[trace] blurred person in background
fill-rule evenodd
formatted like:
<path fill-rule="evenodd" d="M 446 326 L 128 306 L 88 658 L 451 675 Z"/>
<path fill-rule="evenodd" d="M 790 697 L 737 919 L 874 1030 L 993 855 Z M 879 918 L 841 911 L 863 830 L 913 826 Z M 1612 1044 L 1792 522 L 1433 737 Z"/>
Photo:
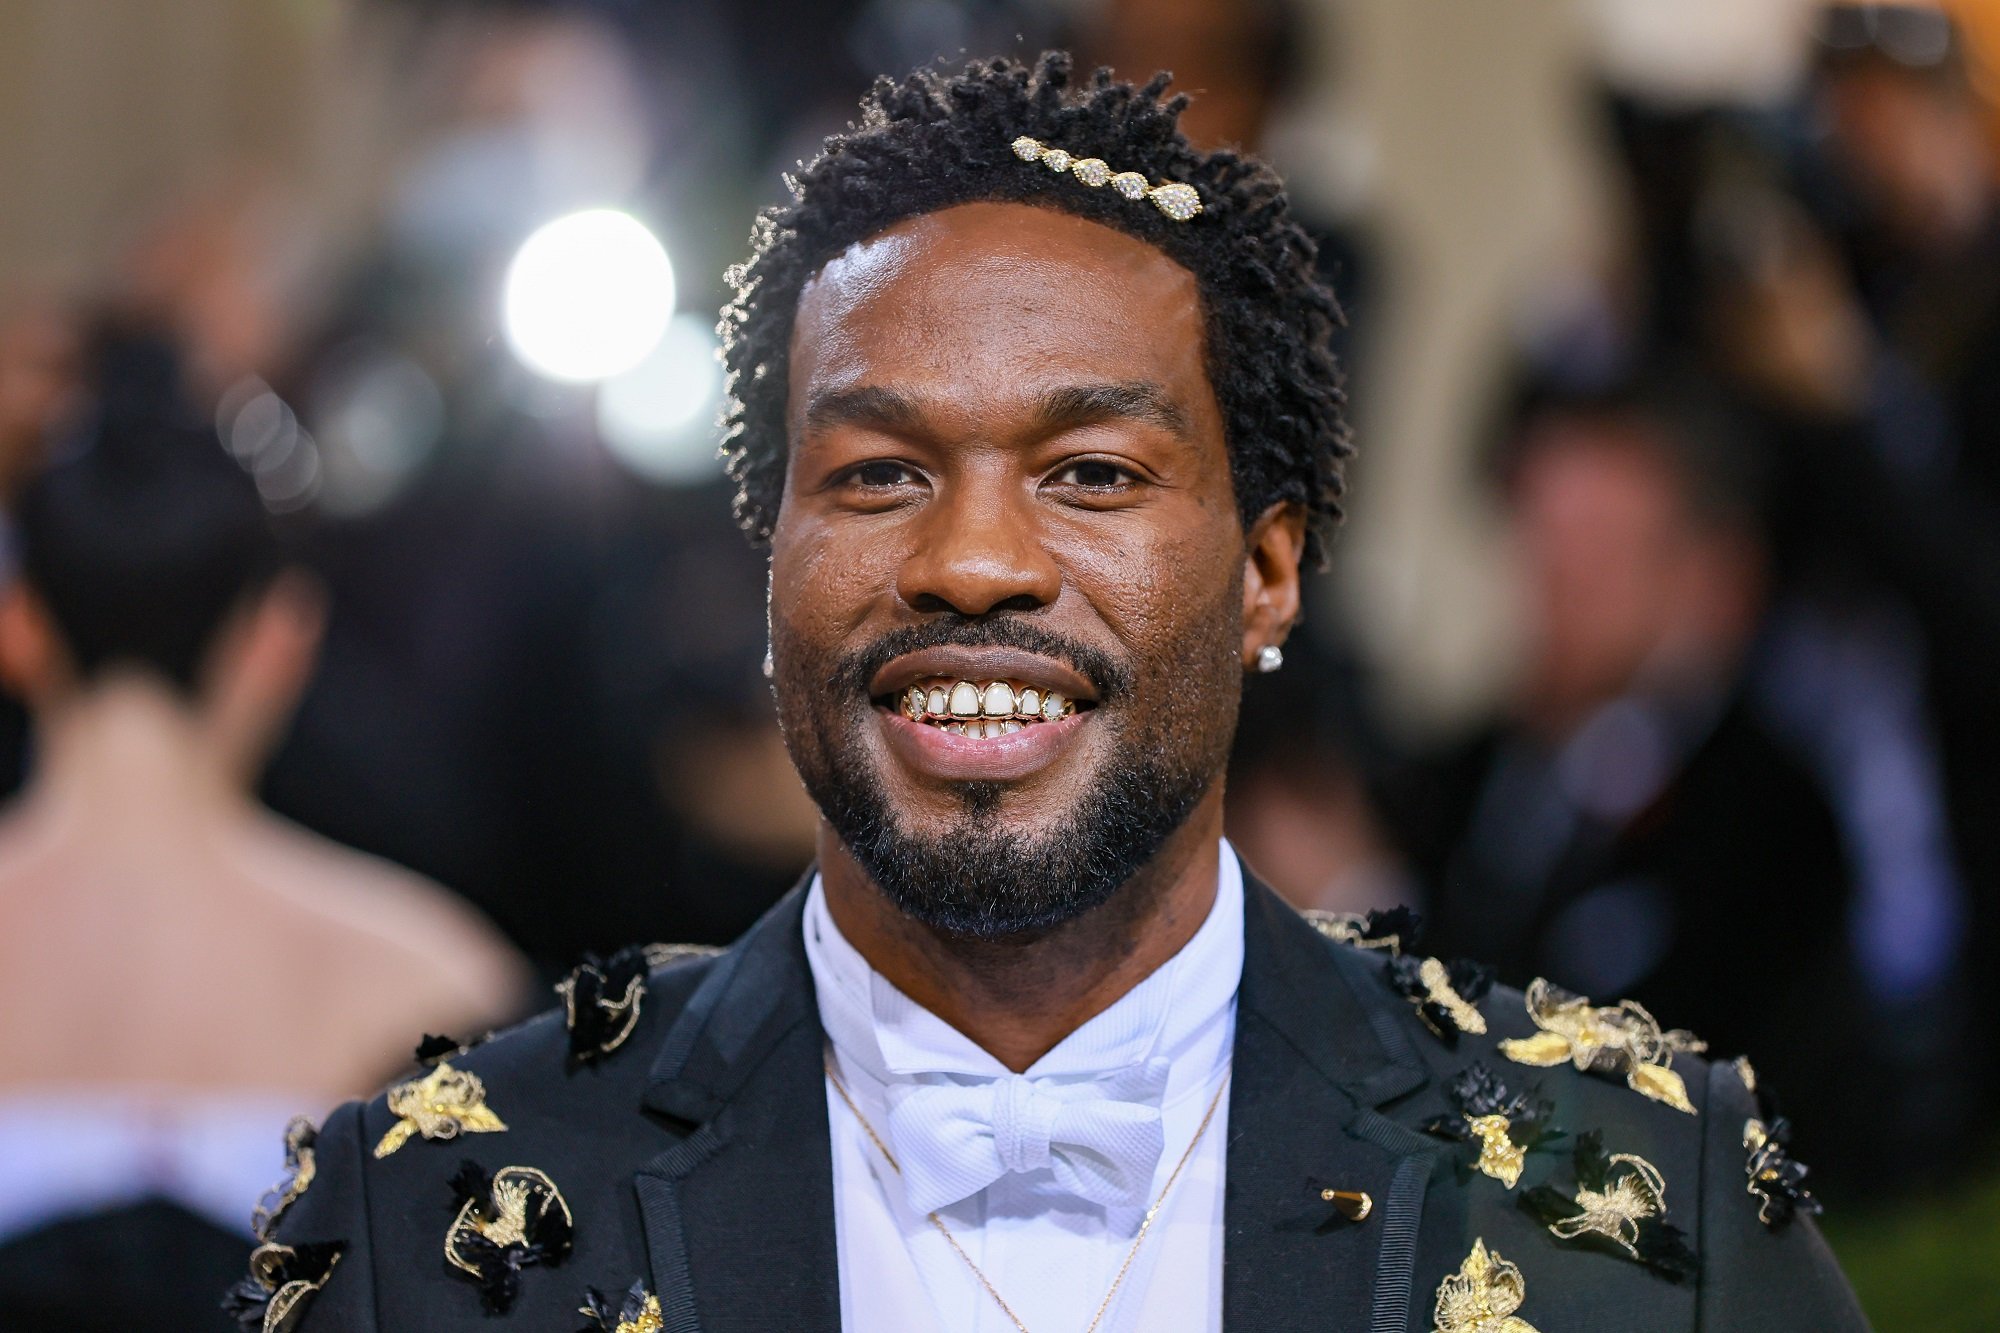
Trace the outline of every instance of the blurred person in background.
<path fill-rule="evenodd" d="M 303 831 L 269 813 L 251 796 L 256 777 L 312 670 L 323 610 L 315 586 L 289 565 L 253 484 L 184 399 L 179 363 L 166 341 L 141 333 L 107 331 L 90 346 L 69 425 L 14 507 L 18 575 L 0 599 L 0 672 L 33 716 L 33 755 L 28 785 L 0 819 L 0 1300 L 0 1324 L 12 1332 L 128 1328 L 132 1309 L 174 1330 L 227 1326 L 214 1301 L 249 1249 L 243 1205 L 281 1172 L 278 1144 L 288 1116 L 372 1087 L 402 1066 L 421 1031 L 480 1031 L 526 1004 L 526 966 L 484 920 L 431 882 Z"/>
<path fill-rule="evenodd" d="M 1972 1016 L 1995 1005 L 1995 927 L 2000 885 L 2000 713 L 1992 684 L 2000 675 L 2000 196 L 1982 76 L 1948 14 L 1927 4 L 1839 4 L 1821 14 L 1807 104 L 1820 131 L 1808 154 L 1766 182 L 1712 181 L 1697 276 L 1712 364 L 1757 418 L 1776 474 L 1775 538 L 1784 587 L 1756 670 L 1764 714 L 1814 768 L 1838 815 L 1857 881 L 1847 923 L 1863 1004 L 1848 1042 L 1888 1071 L 1872 1114 L 1901 1128 L 1871 1152 L 1873 1171 L 1889 1183 L 1949 1181 L 1960 1145 L 1994 1141 L 1982 1109 L 2000 1086 L 1992 1039 Z"/>
<path fill-rule="evenodd" d="M 1525 587 L 1526 663 L 1503 715 L 1468 740 L 1392 769 L 1380 784 L 1382 818 L 1420 885 L 1427 948 L 1491 959 L 1513 985 L 1541 975 L 1580 993 L 1625 995 L 1701 1035 L 1718 1055 L 1757 1050 L 1761 1073 L 1802 1112 L 1801 1138 L 1818 1171 L 1838 1168 L 1830 1124 L 1845 1114 L 1836 1089 L 1851 1070 L 1845 1049 L 1797 1039 L 1850 1011 L 1842 922 L 1850 881 L 1835 820 L 1811 774 L 1768 730 L 1745 695 L 1745 668 L 1767 597 L 1768 560 L 1756 505 L 1755 451 L 1723 407 L 1684 379 L 1665 375 L 1626 390 L 1530 398 L 1498 457 L 1505 508 Z"/>

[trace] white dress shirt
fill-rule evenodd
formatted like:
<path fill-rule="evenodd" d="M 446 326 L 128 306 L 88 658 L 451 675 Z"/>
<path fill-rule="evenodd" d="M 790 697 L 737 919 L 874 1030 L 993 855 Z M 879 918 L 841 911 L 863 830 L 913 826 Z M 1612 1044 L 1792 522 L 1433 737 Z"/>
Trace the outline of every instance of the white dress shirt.
<path fill-rule="evenodd" d="M 1131 1330 L 1220 1331 L 1228 1076 L 1243 955 L 1243 883 L 1234 851 L 1224 841 L 1216 900 L 1204 923 L 1181 951 L 1114 1004 L 1068 1036 L 1022 1075 L 1038 1092 L 1065 1099 L 1095 1095 L 1104 1086 L 1164 1085 L 1159 1104 L 1165 1146 L 1138 1203 L 1103 1206 L 1068 1191 L 1050 1168 L 1014 1172 L 938 1211 L 938 1217 L 1031 1333 L 1082 1333 L 1110 1291 L 1151 1203 L 1166 1185 L 1213 1103 L 1215 1113 L 1165 1200 L 1098 1327 L 1100 1333 Z M 909 1202 L 909 1188 L 829 1080 L 827 1089 L 843 1328 L 852 1333 L 938 1329 L 954 1333 L 1015 1333 L 1015 1326 L 937 1228 Z M 923 1086 L 979 1087 L 1011 1076 L 995 1058 L 878 975 L 836 928 L 816 878 L 804 914 L 805 945 L 834 1068 L 868 1125 L 893 1149 L 892 1110 Z"/>

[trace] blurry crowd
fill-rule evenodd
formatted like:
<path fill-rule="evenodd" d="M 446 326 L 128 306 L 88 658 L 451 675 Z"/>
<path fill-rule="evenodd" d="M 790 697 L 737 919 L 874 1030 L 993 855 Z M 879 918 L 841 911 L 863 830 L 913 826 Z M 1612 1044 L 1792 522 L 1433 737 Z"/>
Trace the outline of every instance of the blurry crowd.
<path fill-rule="evenodd" d="M 1538 975 L 1598 998 L 1629 996 L 1725 1057 L 1746 1051 L 1799 1123 L 1800 1151 L 1831 1199 L 1873 1203 L 1963 1176 L 1993 1145 L 1994 910 L 2000 891 L 2000 421 L 2000 222 L 1993 76 L 1950 15 L 1924 6 L 1833 6 L 1818 17 L 1807 81 L 1782 100 L 1742 106 L 1663 101 L 1605 83 L 1594 104 L 1618 171 L 1622 243 L 1525 327 L 1493 392 L 1483 468 L 1517 568 L 1523 654 L 1501 707 L 1463 737 L 1409 746 L 1371 725 L 1370 682 L 1336 624 L 1311 626 L 1327 664 L 1268 703 L 1271 749 L 1249 748 L 1235 790 L 1244 848 L 1303 900 L 1336 907 L 1401 897 L 1425 914 L 1428 948 L 1491 960 L 1513 985 Z M 1302 709 L 1317 721 L 1308 741 L 1291 728 Z"/>
<path fill-rule="evenodd" d="M 1170 67 L 1199 95 L 1185 122 L 1198 143 L 1256 148 L 1301 81 L 1302 11 L 1284 0 L 1119 0 L 1077 9 L 1028 2 L 552 6 L 361 3 L 424 106 L 373 221 L 305 303 L 280 281 L 285 223 L 264 180 L 233 178 L 150 228 L 100 291 L 13 300 L 0 323 L 0 468 L 10 585 L 0 599 L 0 772 L 15 791 L 0 840 L 0 1158 L 41 1164 L 0 1206 L 0 1310 L 8 1328 L 92 1327 L 64 1303 L 112 1253 L 230 1280 L 248 1243 L 240 1214 L 277 1169 L 283 1120 L 392 1078 L 425 1031 L 467 1038 L 518 1015 L 581 954 L 645 940 L 727 942 L 793 883 L 810 854 L 814 814 L 788 768 L 765 691 L 762 558 L 737 536 L 713 452 L 714 383 L 689 380 L 700 410 L 628 435 L 593 389 L 537 379 L 493 333 L 492 290 L 521 235 L 563 208 L 619 197 L 672 237 L 683 312 L 713 311 L 753 213 L 871 76 L 938 57 L 1064 44 L 1131 77 Z M 1430 951 L 1489 960 L 1515 986 L 1539 975 L 1605 1002 L 1630 996 L 1726 1058 L 1747 1051 L 1799 1125 L 1796 1148 L 1833 1204 L 1879 1207 L 1991 1160 L 2000 817 L 2000 72 L 1981 57 L 2000 37 L 1981 10 L 1839 4 L 1817 12 L 1801 81 L 1762 101 L 1671 98 L 1606 77 L 1583 108 L 1611 166 L 1620 241 L 1551 294 L 1535 291 L 1490 392 L 1478 469 L 1516 572 L 1519 654 L 1492 714 L 1458 734 L 1413 734 L 1383 706 L 1379 662 L 1329 583 L 1272 676 L 1251 681 L 1231 784 L 1231 837 L 1301 907 L 1417 907 Z M 1360 421 L 1397 278 L 1366 212 L 1336 220 L 1305 213 L 1352 322 L 1342 341 Z M 212 1303 L 159 1326 L 214 1326 Z M 1366 433 L 1353 506 L 1368 505 Z"/>

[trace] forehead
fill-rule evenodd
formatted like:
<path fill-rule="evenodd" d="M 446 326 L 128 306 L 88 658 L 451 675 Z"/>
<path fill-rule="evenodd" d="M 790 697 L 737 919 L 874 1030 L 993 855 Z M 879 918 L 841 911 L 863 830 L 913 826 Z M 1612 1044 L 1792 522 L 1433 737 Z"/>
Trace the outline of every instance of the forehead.
<path fill-rule="evenodd" d="M 913 218 L 853 246 L 828 263 L 802 292 L 792 336 L 789 418 L 795 430 L 807 394 L 881 383 L 945 400 L 1033 398 L 1039 388 L 1084 379 L 1123 383 L 1149 380 L 1186 399 L 1209 399 L 1200 291 L 1193 275 L 1158 249 L 1123 232 L 1056 210 L 1012 203 L 975 203 Z"/>

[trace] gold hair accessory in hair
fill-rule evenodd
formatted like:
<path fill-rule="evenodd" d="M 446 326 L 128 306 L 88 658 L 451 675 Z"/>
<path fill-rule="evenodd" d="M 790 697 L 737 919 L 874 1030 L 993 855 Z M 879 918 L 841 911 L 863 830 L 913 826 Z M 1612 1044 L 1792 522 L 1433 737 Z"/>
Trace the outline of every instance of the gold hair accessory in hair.
<path fill-rule="evenodd" d="M 393 1153 L 417 1133 L 427 1140 L 451 1140 L 463 1133 L 503 1132 L 508 1126 L 486 1105 L 484 1084 L 475 1074 L 455 1069 L 447 1062 L 440 1061 L 425 1077 L 392 1087 L 386 1096 L 387 1108 L 399 1118 L 373 1150 L 377 1160 Z"/>
<path fill-rule="evenodd" d="M 1525 1301 L 1525 1282 L 1519 1268 L 1485 1247 L 1482 1239 L 1476 1239 L 1472 1250 L 1456 1274 L 1446 1276 L 1438 1290 L 1434 1309 L 1435 1333 L 1538 1333 L 1534 1327 L 1514 1314 Z"/>
<path fill-rule="evenodd" d="M 1681 1077 L 1669 1067 L 1675 1053 L 1704 1051 L 1707 1045 L 1684 1030 L 1666 1030 L 1638 1003 L 1627 999 L 1614 1006 L 1592 1007 L 1590 1002 L 1538 978 L 1531 982 L 1524 998 L 1529 1015 L 1541 1031 L 1528 1038 L 1501 1041 L 1501 1052 L 1515 1062 L 1546 1068 L 1569 1060 L 1578 1070 L 1623 1074 L 1629 1087 L 1650 1098 L 1690 1114 L 1697 1114 Z"/>
<path fill-rule="evenodd" d="M 1201 201 L 1193 186 L 1178 182 L 1150 185 L 1144 176 L 1130 171 L 1113 173 L 1102 159 L 1091 157 L 1076 159 L 1066 150 L 1041 144 L 1037 139 L 1023 135 L 1012 141 L 1011 148 L 1017 157 L 1028 163 L 1039 161 L 1057 174 L 1068 173 L 1084 184 L 1094 188 L 1107 185 L 1128 200 L 1148 199 L 1166 216 L 1177 221 L 1188 221 L 1204 211 Z"/>

